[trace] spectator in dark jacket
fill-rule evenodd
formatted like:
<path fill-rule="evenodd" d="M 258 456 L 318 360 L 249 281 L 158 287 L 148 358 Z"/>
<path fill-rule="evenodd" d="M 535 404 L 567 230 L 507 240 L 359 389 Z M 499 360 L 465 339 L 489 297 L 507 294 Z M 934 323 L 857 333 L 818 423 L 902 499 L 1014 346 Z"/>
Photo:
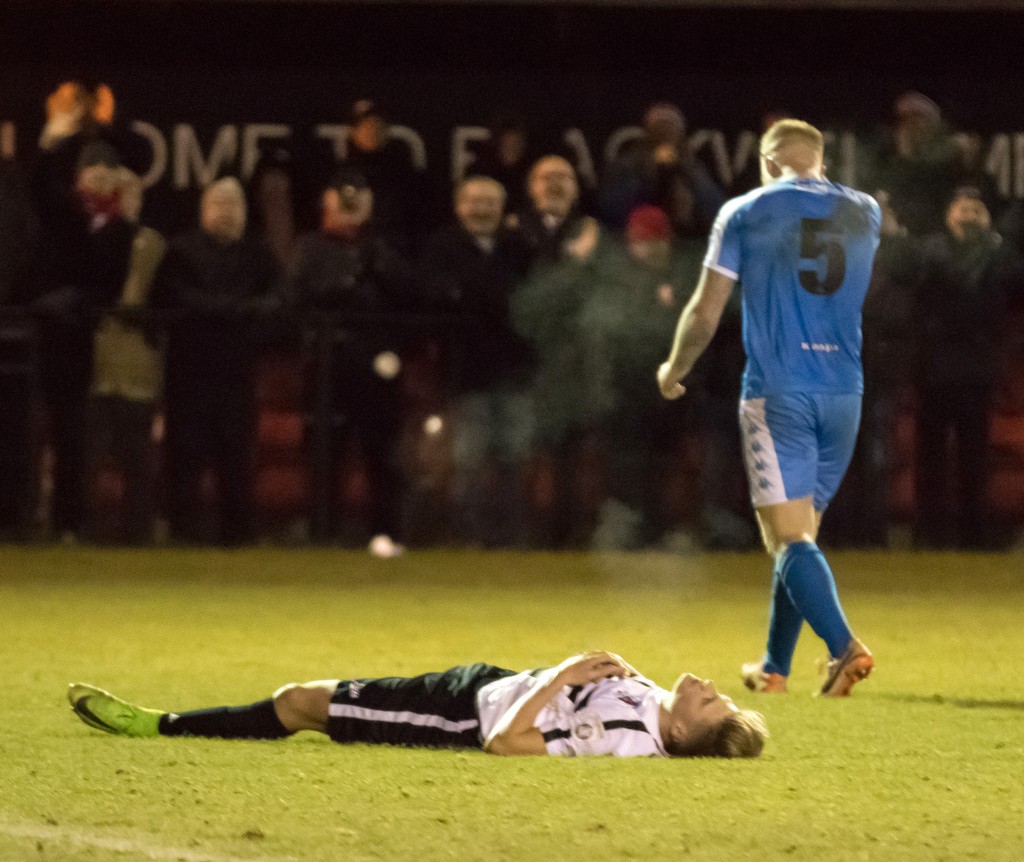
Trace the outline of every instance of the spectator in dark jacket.
<path fill-rule="evenodd" d="M 363 451 L 370 476 L 372 500 L 370 552 L 382 557 L 394 557 L 404 550 L 398 540 L 402 482 L 397 450 L 402 423 L 399 377 L 402 367 L 400 334 L 387 325 L 386 315 L 411 309 L 411 267 L 399 250 L 372 222 L 375 195 L 363 174 L 343 168 L 322 195 L 322 228 L 299 239 L 296 262 L 289 279 L 289 291 L 299 312 L 318 325 L 318 372 L 313 394 L 314 423 L 311 444 L 314 470 L 313 535 L 320 540 L 334 536 L 334 480 L 345 440 L 354 432 Z"/>
<path fill-rule="evenodd" d="M 88 443 L 87 434 L 88 403 L 93 361 L 93 335 L 99 311 L 115 304 L 126 276 L 135 227 L 123 215 L 120 187 L 117 180 L 118 154 L 104 141 L 92 141 L 81 149 L 75 183 L 63 211 L 50 210 L 51 217 L 60 221 L 60 228 L 49 235 L 51 242 L 41 250 L 47 257 L 64 255 L 45 271 L 34 307 L 40 316 L 39 347 L 41 385 L 49 417 L 54 460 L 53 488 L 50 517 L 52 529 L 65 541 L 73 541 L 82 529 L 85 511 Z"/>
<path fill-rule="evenodd" d="M 379 106 L 369 99 L 360 99 L 353 107 L 346 157 L 340 166 L 362 175 L 374 194 L 373 217 L 377 229 L 404 243 L 413 243 L 417 240 L 423 209 L 423 176 L 414 164 L 408 147 L 402 142 L 390 136 L 387 118 Z"/>
<path fill-rule="evenodd" d="M 589 258 L 598 245 L 601 235 L 600 227 L 596 220 L 581 213 L 579 203 L 580 190 L 575 170 L 565 158 L 557 155 L 545 155 L 535 161 L 530 170 L 527 183 L 528 204 L 506 219 L 506 224 L 520 246 L 521 252 L 531 264 L 548 265 L 571 259 L 582 262 Z"/>
<path fill-rule="evenodd" d="M 34 495 L 32 489 L 31 405 L 33 384 L 33 342 L 32 329 L 27 319 L 3 315 L 0 319 L 0 534 L 24 539 L 29 531 Z M 34 209 L 29 198 L 26 178 L 14 161 L 0 158 L 0 311 L 27 305 L 32 293 L 32 267 L 37 231 Z"/>
<path fill-rule="evenodd" d="M 676 238 L 698 237 L 704 239 L 725 197 L 723 191 L 705 166 L 692 155 L 687 138 L 685 117 L 676 106 L 666 103 L 656 103 L 644 115 L 643 136 L 627 144 L 608 167 L 600 192 L 600 209 L 605 221 L 615 229 L 623 229 L 630 212 L 641 204 L 655 205 L 667 212 Z"/>
<path fill-rule="evenodd" d="M 506 195 L 505 209 L 509 212 L 517 212 L 526 205 L 527 178 L 533 161 L 526 124 L 515 118 L 506 116 L 496 119 L 490 130 L 491 137 L 482 148 L 479 157 L 470 168 L 475 175 L 489 177 L 498 181 L 504 187 Z"/>
<path fill-rule="evenodd" d="M 226 178 L 209 185 L 202 196 L 199 228 L 172 239 L 158 274 L 153 304 L 182 314 L 169 326 L 165 378 L 166 424 L 166 464 L 171 497 L 170 519 L 173 537 L 191 541 L 201 536 L 193 515 L 198 511 L 199 485 L 205 467 L 213 467 L 218 481 L 219 517 L 219 541 L 228 546 L 252 541 L 250 480 L 254 425 L 254 398 L 252 370 L 259 318 L 275 310 L 277 269 L 272 254 L 262 242 L 246 234 L 247 213 L 244 191 L 236 179 Z"/>
<path fill-rule="evenodd" d="M 90 478 L 94 490 L 100 470 L 112 460 L 119 467 L 123 481 L 123 493 L 116 530 L 101 529 L 98 520 L 95 526 L 98 536 L 109 537 L 132 544 L 143 544 L 152 540 L 155 509 L 155 449 L 152 438 L 152 428 L 157 403 L 162 393 L 162 357 L 148 327 L 132 320 L 130 310 L 145 307 L 154 277 L 166 248 L 166 241 L 157 231 L 137 224 L 143 201 L 141 180 L 127 168 L 119 168 L 116 178 L 120 192 L 122 216 L 134 228 L 125 282 L 117 298 L 118 313 L 102 316 L 96 329 L 91 393 L 90 450 Z"/>
<path fill-rule="evenodd" d="M 448 364 L 449 389 L 453 393 L 455 492 L 460 538 L 481 545 L 508 545 L 520 542 L 523 535 L 525 506 L 522 471 L 532 434 L 532 415 L 528 393 L 529 349 L 511 327 L 508 302 L 526 264 L 507 232 L 501 227 L 506 191 L 495 179 L 472 175 L 461 182 L 455 192 L 454 205 L 457 222 L 434 233 L 427 242 L 420 264 L 421 284 L 431 308 L 461 316 L 460 325 L 449 345 Z"/>
<path fill-rule="evenodd" d="M 925 239 L 922 249 L 922 274 L 916 312 L 918 335 L 918 386 L 919 406 L 916 456 L 917 540 L 927 547 L 984 547 L 990 538 L 986 507 L 990 418 L 1008 290 L 1020 288 L 1021 266 L 1019 257 L 991 228 L 989 213 L 976 187 L 957 189 L 946 211 L 946 229 Z M 954 458 L 948 458 L 947 441 L 951 431 L 955 440 Z M 956 500 L 955 520 L 949 521 L 947 500 Z M 948 487 L 951 464 L 958 483 L 955 490 Z"/>
<path fill-rule="evenodd" d="M 942 229 L 945 206 L 958 182 L 961 169 L 961 155 L 937 104 L 922 93 L 909 90 L 898 97 L 893 106 L 894 123 L 868 188 L 886 191 L 896 216 L 913 237 L 920 238 Z"/>

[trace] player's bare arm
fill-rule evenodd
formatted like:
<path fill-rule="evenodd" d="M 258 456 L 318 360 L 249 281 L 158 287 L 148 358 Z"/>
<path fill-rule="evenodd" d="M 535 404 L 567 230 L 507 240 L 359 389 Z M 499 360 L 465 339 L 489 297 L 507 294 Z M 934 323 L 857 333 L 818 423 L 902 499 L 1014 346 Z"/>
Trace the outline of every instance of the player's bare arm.
<path fill-rule="evenodd" d="M 710 343 L 718 327 L 724 310 L 732 291 L 735 279 L 712 269 L 704 268 L 695 292 L 681 314 L 669 358 L 657 369 L 657 383 L 664 398 L 672 400 L 681 397 L 686 391 L 681 382 L 689 373 L 700 356 Z"/>
<path fill-rule="evenodd" d="M 557 666 L 546 671 L 541 677 L 539 683 L 518 701 L 501 719 L 484 743 L 484 749 L 490 753 L 501 755 L 546 755 L 547 751 L 542 733 L 535 725 L 538 715 L 565 686 L 582 685 L 609 677 L 623 677 L 635 675 L 635 670 L 616 655 L 604 651 L 569 657 Z"/>

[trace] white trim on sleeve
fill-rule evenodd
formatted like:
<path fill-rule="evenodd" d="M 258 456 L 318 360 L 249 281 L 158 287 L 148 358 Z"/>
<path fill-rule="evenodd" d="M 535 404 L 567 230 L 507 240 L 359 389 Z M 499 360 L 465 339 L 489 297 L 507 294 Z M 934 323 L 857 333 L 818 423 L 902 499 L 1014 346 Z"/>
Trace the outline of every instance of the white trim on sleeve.
<path fill-rule="evenodd" d="M 704 266 L 709 269 L 732 279 L 738 281 L 739 277 L 738 273 L 717 264 L 711 264 L 705 263 Z"/>

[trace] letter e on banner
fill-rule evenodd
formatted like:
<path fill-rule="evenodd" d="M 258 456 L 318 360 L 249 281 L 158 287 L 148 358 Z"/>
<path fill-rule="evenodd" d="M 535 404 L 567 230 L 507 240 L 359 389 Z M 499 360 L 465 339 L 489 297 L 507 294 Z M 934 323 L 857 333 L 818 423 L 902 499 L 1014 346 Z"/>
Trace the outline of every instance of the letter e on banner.
<path fill-rule="evenodd" d="M 289 138 L 291 134 L 290 126 L 279 124 L 248 124 L 243 127 L 242 138 L 241 173 L 243 178 L 248 179 L 251 175 L 262 154 L 260 143 L 265 140 L 281 140 Z"/>
<path fill-rule="evenodd" d="M 486 127 L 478 126 L 457 126 L 452 130 L 451 147 L 451 176 L 453 184 L 459 183 L 469 173 L 473 173 L 470 169 L 477 157 L 467 145 L 472 142 L 479 142 L 488 141 L 491 136 L 490 132 Z"/>

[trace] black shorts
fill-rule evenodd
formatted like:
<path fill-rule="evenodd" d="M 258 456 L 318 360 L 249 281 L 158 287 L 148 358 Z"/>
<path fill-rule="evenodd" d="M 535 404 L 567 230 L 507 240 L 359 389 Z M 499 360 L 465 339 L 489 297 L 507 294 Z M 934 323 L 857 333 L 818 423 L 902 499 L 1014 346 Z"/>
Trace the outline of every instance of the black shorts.
<path fill-rule="evenodd" d="M 410 677 L 371 678 L 340 681 L 332 698 L 325 730 L 332 740 L 343 743 L 358 742 L 434 748 L 478 748 L 482 746 L 476 700 L 478 689 L 491 682 L 512 675 L 517 672 L 482 663 L 451 668 L 443 672 Z"/>

